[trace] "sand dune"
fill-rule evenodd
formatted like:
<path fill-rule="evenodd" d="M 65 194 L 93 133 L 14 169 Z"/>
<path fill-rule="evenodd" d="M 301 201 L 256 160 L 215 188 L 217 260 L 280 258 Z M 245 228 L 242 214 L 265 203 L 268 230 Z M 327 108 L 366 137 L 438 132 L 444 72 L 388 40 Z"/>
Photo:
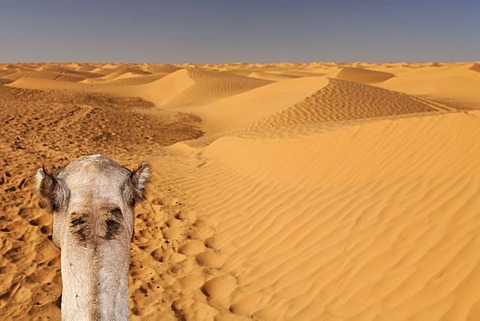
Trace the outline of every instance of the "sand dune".
<path fill-rule="evenodd" d="M 266 81 L 250 79 L 245 77 L 224 74 L 213 71 L 201 71 L 186 69 L 180 69 L 164 76 L 160 73 L 160 79 L 154 79 L 158 78 L 158 74 L 147 76 L 150 82 L 141 85 L 141 82 L 144 77 L 136 78 L 137 82 L 135 85 L 129 84 L 131 86 L 120 86 L 126 82 L 120 83 L 117 82 L 118 88 L 105 87 L 103 92 L 111 93 L 120 95 L 137 96 L 152 102 L 157 106 L 180 107 L 201 105 L 249 90 L 270 83 Z"/>
<path fill-rule="evenodd" d="M 248 77 L 260 79 L 275 81 L 284 80 L 288 79 L 297 78 L 297 77 L 292 75 L 274 74 L 266 72 L 252 72 L 246 74 Z"/>
<path fill-rule="evenodd" d="M 216 103 L 196 108 L 196 112 L 202 117 L 204 123 L 203 129 L 211 134 L 219 132 L 231 131 L 260 120 L 283 110 L 302 100 L 327 84 L 327 79 L 323 77 L 309 77 L 289 80 L 273 83 L 220 101 Z"/>
<path fill-rule="evenodd" d="M 98 80 L 94 78 L 88 78 L 82 81 L 83 83 L 88 84 L 94 84 L 95 86 L 89 90 L 94 90 L 93 88 L 107 92 L 111 91 L 114 95 L 115 88 L 120 92 L 124 90 L 130 90 L 132 86 L 136 86 L 144 84 L 148 84 L 160 79 L 170 74 L 168 73 L 142 74 L 130 72 L 126 72 L 118 75 L 109 80 Z M 123 90 L 119 90 L 117 89 L 121 86 Z M 117 95 L 121 95 L 119 92 Z"/>
<path fill-rule="evenodd" d="M 62 76 L 61 73 L 53 73 L 46 71 L 42 71 L 36 72 L 22 72 L 19 76 L 21 77 L 15 77 L 13 82 L 9 83 L 8 86 L 18 88 L 30 89 L 47 90 L 80 90 L 87 91 L 89 86 L 79 83 L 85 79 L 84 77 L 74 77 Z"/>
<path fill-rule="evenodd" d="M 129 281 L 131 320 L 479 320 L 480 202 L 480 82 L 479 63 L 311 63 L 191 65 L 107 64 L 0 64 L 0 124 L 4 125 L 0 141 L 0 313 L 2 320 L 59 319 L 61 294 L 60 253 L 51 241 L 52 219 L 41 207 L 34 193 L 32 177 L 38 166 L 62 166 L 81 155 L 102 153 L 131 168 L 144 159 L 152 165 L 153 176 L 147 201 L 137 207 Z"/>
<path fill-rule="evenodd" d="M 182 106 L 201 105 L 247 91 L 269 83 L 270 81 L 232 75 L 209 70 L 183 69 L 178 69 L 169 74 L 165 73 L 148 74 L 142 77 L 146 73 L 141 71 L 132 72 L 132 69 L 126 68 L 118 70 L 112 67 L 111 72 L 99 77 L 91 77 L 75 78 L 45 71 L 24 74 L 7 86 L 18 88 L 48 90 L 71 90 L 80 92 L 106 93 L 121 96 L 136 96 L 154 103 L 159 106 Z M 126 74 L 130 74 L 129 78 L 122 77 Z"/>
<path fill-rule="evenodd" d="M 29 73 L 27 72 L 29 71 L 10 71 L 8 70 L 4 72 L 3 71 L 0 77 L 3 81 L 7 82 L 11 82 L 23 77 L 24 76 Z"/>
<path fill-rule="evenodd" d="M 477 107 L 480 102 L 480 74 L 467 65 L 455 66 L 431 66 L 423 68 L 419 67 L 412 71 L 390 79 L 377 85 L 383 88 L 399 91 L 413 95 L 430 96 L 450 101 L 456 101 L 461 103 L 466 106 Z"/>
<path fill-rule="evenodd" d="M 101 77 L 95 78 L 93 78 L 93 80 L 98 81 L 110 81 L 115 80 L 120 78 L 133 77 L 147 75 L 151 74 L 150 73 L 143 71 L 131 68 L 117 68 L 112 71 L 112 72 L 105 75 Z"/>
<path fill-rule="evenodd" d="M 354 67 L 344 67 L 339 72 L 336 77 L 338 79 L 358 82 L 365 83 L 377 83 L 382 82 L 391 78 L 394 77 L 394 74 L 385 72 L 374 71 L 366 69 Z"/>
<path fill-rule="evenodd" d="M 335 79 L 329 79 L 328 85 L 309 96 L 305 99 L 291 107 L 268 118 L 262 120 L 249 129 L 256 130 L 270 128 L 289 127 L 297 125 L 310 124 L 317 124 L 327 122 L 336 122 L 360 119 L 366 119 L 407 114 L 431 112 L 438 109 L 434 109 L 428 101 L 419 99 L 414 97 L 399 93 L 385 90 L 362 84 L 353 82 Z"/>
<path fill-rule="evenodd" d="M 473 63 L 469 69 L 475 71 L 480 72 L 480 64 L 476 63 L 474 63 L 474 65 Z"/>
<path fill-rule="evenodd" d="M 251 79 L 249 78 L 212 71 L 206 71 L 193 69 L 188 71 L 189 77 L 194 81 L 194 85 L 189 87 L 188 89 L 181 93 L 171 101 L 168 104 L 172 106 L 180 106 L 201 105 L 244 92 L 270 83 L 271 81 Z"/>
<path fill-rule="evenodd" d="M 174 65 L 168 64 L 156 65 L 152 65 L 146 64 L 142 69 L 150 73 L 171 73 L 181 68 L 179 67 Z"/>
<path fill-rule="evenodd" d="M 180 69 L 159 79 L 140 86 L 130 87 L 132 91 L 129 95 L 138 96 L 146 100 L 150 101 L 159 106 L 166 104 L 195 83 L 193 80 L 186 69 Z M 125 88 L 119 87 L 115 92 L 124 91 Z"/>
<path fill-rule="evenodd" d="M 474 307 L 480 298 L 471 292 L 478 275 L 479 246 L 474 235 L 480 221 L 477 212 L 479 191 L 478 140 L 474 144 L 470 135 L 478 135 L 478 116 L 458 114 L 382 121 L 351 126 L 335 131 L 279 140 L 224 137 L 207 147 L 199 161 L 203 166 L 175 178 L 175 182 L 198 198 L 193 209 L 205 214 L 214 225 L 216 233 L 208 242 L 213 259 L 224 263 L 204 286 L 208 302 L 222 313 L 271 320 L 314 320 L 331 317 L 356 320 L 396 318 L 400 320 L 447 318 L 460 320 L 478 315 Z M 211 285 L 215 279 L 222 285 Z"/>
<path fill-rule="evenodd" d="M 72 71 L 58 70 L 50 70 L 45 70 L 26 73 L 22 78 L 23 80 L 27 81 L 34 83 L 40 82 L 43 80 L 49 81 L 72 82 L 78 82 L 82 80 L 86 77 L 85 75 L 77 72 Z"/>

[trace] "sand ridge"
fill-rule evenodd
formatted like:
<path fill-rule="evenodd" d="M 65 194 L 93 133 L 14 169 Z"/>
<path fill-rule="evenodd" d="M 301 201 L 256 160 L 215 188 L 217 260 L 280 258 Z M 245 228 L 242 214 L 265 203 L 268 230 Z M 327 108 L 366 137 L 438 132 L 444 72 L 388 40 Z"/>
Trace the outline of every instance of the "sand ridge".
<path fill-rule="evenodd" d="M 394 74 L 386 72 L 375 71 L 367 69 L 356 67 L 342 67 L 336 76 L 337 79 L 346 80 L 364 83 L 379 83 L 387 80 L 395 76 Z"/>
<path fill-rule="evenodd" d="M 328 81 L 328 85 L 312 94 L 302 101 L 287 109 L 255 124 L 254 127 L 267 127 L 271 128 L 288 127 L 300 124 L 312 124 L 326 122 L 336 122 L 341 121 L 371 118 L 377 118 L 385 116 L 393 116 L 403 114 L 412 114 L 433 111 L 430 106 L 415 98 L 404 94 L 388 91 L 356 82 L 342 80 L 330 78 Z"/>
<path fill-rule="evenodd" d="M 479 63 L 331 63 L 317 62 L 309 63 L 195 65 L 191 64 L 130 64 L 72 63 L 60 64 L 0 64 L 0 121 L 4 129 L 0 138 L 0 251 L 0 314 L 4 320 L 59 319 L 61 283 L 59 250 L 51 243 L 52 220 L 34 195 L 32 175 L 39 166 L 59 167 L 84 154 L 102 153 L 131 168 L 143 160 L 151 163 L 153 176 L 147 201 L 137 208 L 129 280 L 131 320 L 480 320 L 480 253 L 480 164 L 480 128 Z"/>

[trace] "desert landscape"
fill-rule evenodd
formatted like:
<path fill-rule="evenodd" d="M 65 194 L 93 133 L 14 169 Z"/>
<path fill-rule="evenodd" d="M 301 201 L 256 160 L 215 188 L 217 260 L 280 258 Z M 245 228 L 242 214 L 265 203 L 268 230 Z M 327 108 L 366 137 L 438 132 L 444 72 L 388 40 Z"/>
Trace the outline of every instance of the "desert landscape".
<path fill-rule="evenodd" d="M 129 279 L 131 320 L 470 320 L 480 320 L 480 62 L 437 63 L 310 63 L 264 64 L 235 63 L 216 65 L 172 64 L 39 63 L 0 64 L 0 206 L 0 315 L 2 320 L 60 320 L 61 285 L 60 250 L 51 242 L 52 216 L 47 213 L 34 190 L 34 171 L 43 166 L 49 170 L 64 166 L 81 155 L 102 154 L 132 169 L 144 160 L 153 167 L 147 200 L 137 206 Z"/>

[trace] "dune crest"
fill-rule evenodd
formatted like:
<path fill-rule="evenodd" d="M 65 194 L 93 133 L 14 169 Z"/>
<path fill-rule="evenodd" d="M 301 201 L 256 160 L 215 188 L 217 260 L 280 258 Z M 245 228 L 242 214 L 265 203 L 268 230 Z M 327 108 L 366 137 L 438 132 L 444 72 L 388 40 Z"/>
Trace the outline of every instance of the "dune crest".
<path fill-rule="evenodd" d="M 336 77 L 337 79 L 360 82 L 363 83 L 379 83 L 394 77 L 394 74 L 386 72 L 375 71 L 362 68 L 354 67 L 342 67 Z"/>

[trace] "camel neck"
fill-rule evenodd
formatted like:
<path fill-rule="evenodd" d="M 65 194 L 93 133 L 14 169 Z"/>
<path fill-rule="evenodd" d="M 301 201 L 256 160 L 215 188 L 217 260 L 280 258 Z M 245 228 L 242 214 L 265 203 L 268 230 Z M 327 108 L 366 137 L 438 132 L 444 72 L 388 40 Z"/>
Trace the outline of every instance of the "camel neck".
<path fill-rule="evenodd" d="M 118 255 L 110 248 L 99 249 L 95 251 L 85 248 L 81 249 L 77 248 L 72 249 L 62 247 L 61 257 L 62 263 L 62 280 L 63 284 L 62 301 L 62 320 L 128 320 L 129 315 L 128 300 L 128 283 L 129 251 L 124 255 Z M 76 251 L 72 255 L 72 250 Z"/>

